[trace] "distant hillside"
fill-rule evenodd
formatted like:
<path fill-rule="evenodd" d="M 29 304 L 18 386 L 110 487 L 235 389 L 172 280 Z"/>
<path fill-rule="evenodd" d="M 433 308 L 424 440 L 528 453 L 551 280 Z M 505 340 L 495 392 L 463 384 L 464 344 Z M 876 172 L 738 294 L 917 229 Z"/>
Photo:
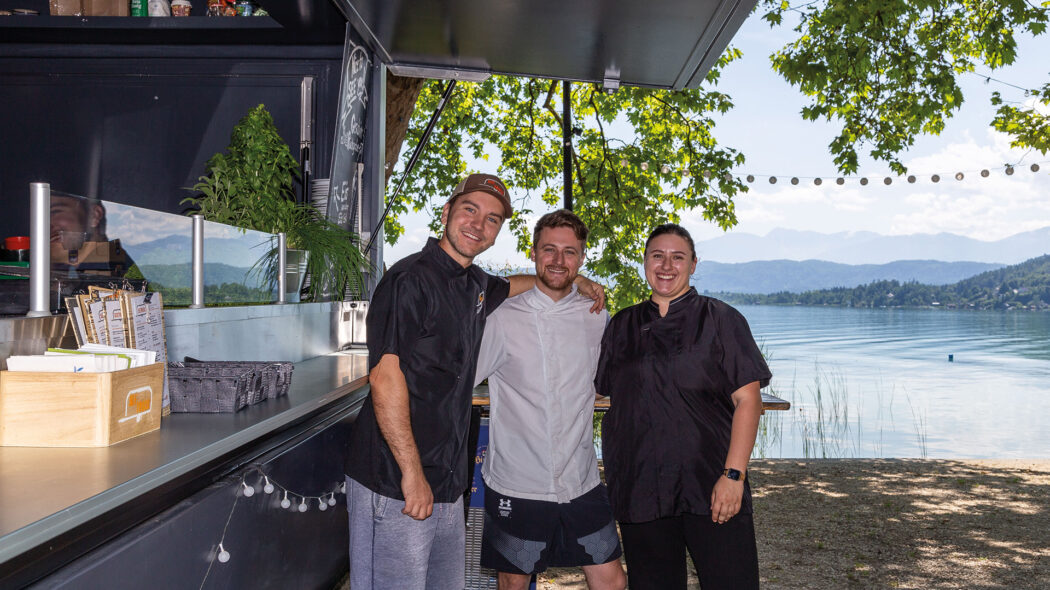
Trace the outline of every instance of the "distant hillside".
<path fill-rule="evenodd" d="M 997 241 L 983 241 L 948 233 L 887 236 L 870 232 L 843 232 L 827 234 L 817 232 L 776 229 L 763 236 L 733 232 L 696 243 L 697 253 L 702 261 L 713 261 L 725 263 L 739 263 L 760 260 L 820 260 L 849 264 L 884 264 L 899 260 L 971 261 L 989 263 L 1015 264 L 1050 252 L 1050 227 L 1021 233 Z"/>
<path fill-rule="evenodd" d="M 205 260 L 235 267 L 250 267 L 269 250 L 269 243 L 260 244 L 257 235 L 252 234 L 239 238 L 205 238 L 204 243 Z M 124 246 L 133 259 L 139 266 L 148 265 L 176 265 L 190 262 L 192 255 L 191 236 L 168 236 L 148 242 Z"/>
<path fill-rule="evenodd" d="M 693 276 L 693 283 L 703 290 L 723 292 L 768 294 L 782 291 L 797 292 L 838 287 L 851 287 L 881 280 L 915 281 L 937 285 L 950 284 L 986 271 L 1001 268 L 1001 264 L 974 262 L 945 262 L 930 260 L 904 260 L 878 265 L 852 265 L 816 260 L 797 261 L 785 260 L 772 260 L 730 264 L 702 260 Z"/>
<path fill-rule="evenodd" d="M 139 265 L 140 270 L 145 278 L 151 283 L 159 284 L 171 288 L 190 288 L 192 281 L 191 263 L 183 264 L 155 265 Z M 249 268 L 232 266 L 219 263 L 205 263 L 204 268 L 205 285 L 244 284 L 254 287 L 259 285 L 260 280 L 253 275 L 249 276 Z"/>
<path fill-rule="evenodd" d="M 1019 264 L 985 272 L 950 285 L 936 286 L 917 282 L 879 281 L 853 288 L 837 288 L 794 293 L 783 292 L 768 294 L 708 293 L 732 303 L 816 305 L 829 305 L 853 307 L 932 307 L 982 309 L 1050 309 L 1050 255 L 1044 255 Z"/>

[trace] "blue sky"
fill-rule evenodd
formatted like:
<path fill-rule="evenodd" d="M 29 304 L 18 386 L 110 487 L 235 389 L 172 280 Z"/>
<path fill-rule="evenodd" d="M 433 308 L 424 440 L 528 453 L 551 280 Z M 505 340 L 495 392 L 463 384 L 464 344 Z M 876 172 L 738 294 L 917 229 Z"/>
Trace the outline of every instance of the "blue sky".
<path fill-rule="evenodd" d="M 756 13 L 746 21 L 732 43 L 745 54 L 724 72 L 718 88 L 732 96 L 736 107 L 718 120 L 715 133 L 721 143 L 744 152 L 748 162 L 735 171 L 741 176 L 755 175 L 749 192 L 736 198 L 739 224 L 729 231 L 764 235 L 776 227 L 820 232 L 869 231 L 890 235 L 949 232 L 987 241 L 1050 225 L 1050 156 L 1009 148 L 1009 138 L 989 128 L 995 111 L 987 101 L 993 91 L 999 91 L 1006 100 L 1024 102 L 1023 92 L 1003 83 L 987 82 L 982 75 L 966 75 L 959 79 L 967 101 L 939 136 L 923 137 L 901 158 L 918 180 L 912 185 L 890 173 L 886 164 L 862 157 L 859 173 L 841 186 L 829 181 L 838 176 L 827 146 L 835 134 L 835 127 L 827 122 L 804 122 L 798 112 L 807 100 L 771 70 L 768 55 L 794 38 L 789 28 L 771 29 Z M 978 72 L 1017 86 L 1035 88 L 1050 80 L 1050 35 L 1022 39 L 1017 63 L 1005 69 Z M 429 232 L 422 214 L 405 219 L 406 233 L 394 246 L 387 245 L 384 256 L 388 264 L 419 249 Z M 527 258 L 515 251 L 515 239 L 504 229 L 495 246 L 477 260 L 494 265 L 527 265 Z M 697 212 L 683 212 L 683 223 L 699 241 L 724 233 Z M 1001 172 L 1006 162 L 1022 164 L 1011 177 Z M 477 171 L 494 172 L 496 163 L 477 161 Z M 1038 174 L 1029 171 L 1028 164 L 1044 161 Z M 797 187 L 789 183 L 791 176 L 801 177 Z M 821 177 L 825 183 L 817 187 L 811 177 Z M 870 179 L 868 186 L 859 185 L 861 175 Z M 938 184 L 929 179 L 935 172 L 942 178 Z M 894 179 L 890 186 L 882 184 L 886 175 Z M 982 168 L 991 171 L 987 179 L 980 176 Z M 963 181 L 954 180 L 955 173 L 964 172 Z M 779 178 L 775 185 L 767 181 L 772 174 Z"/>

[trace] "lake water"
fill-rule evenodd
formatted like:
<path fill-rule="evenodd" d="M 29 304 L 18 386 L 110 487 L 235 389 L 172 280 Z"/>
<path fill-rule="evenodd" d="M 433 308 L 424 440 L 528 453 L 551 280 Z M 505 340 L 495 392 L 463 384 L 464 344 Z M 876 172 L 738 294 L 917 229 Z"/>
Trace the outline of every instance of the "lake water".
<path fill-rule="evenodd" d="M 750 322 L 753 334 L 769 358 L 774 377 L 769 392 L 792 402 L 792 410 L 767 412 L 762 419 L 755 457 L 917 457 L 940 458 L 1050 458 L 1050 321 L 1050 313 L 755 306 L 736 306 Z"/>

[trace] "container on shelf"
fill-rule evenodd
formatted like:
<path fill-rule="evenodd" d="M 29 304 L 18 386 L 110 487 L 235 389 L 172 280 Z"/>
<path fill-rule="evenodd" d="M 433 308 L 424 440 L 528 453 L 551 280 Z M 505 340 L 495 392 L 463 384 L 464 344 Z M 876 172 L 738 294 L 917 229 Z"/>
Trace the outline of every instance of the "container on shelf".
<path fill-rule="evenodd" d="M 158 429 L 161 422 L 164 364 L 156 363 L 147 366 L 105 373 L 41 372 L 0 371 L 0 446 L 79 447 L 99 447 L 111 445 Z"/>

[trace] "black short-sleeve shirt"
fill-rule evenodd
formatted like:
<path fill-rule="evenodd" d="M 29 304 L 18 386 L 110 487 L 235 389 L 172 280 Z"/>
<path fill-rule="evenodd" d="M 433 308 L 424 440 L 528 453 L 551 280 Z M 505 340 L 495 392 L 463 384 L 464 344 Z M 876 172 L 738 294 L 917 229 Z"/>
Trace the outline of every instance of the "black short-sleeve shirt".
<path fill-rule="evenodd" d="M 469 481 L 466 460 L 471 399 L 478 352 L 486 318 L 509 294 L 509 283 L 504 279 L 489 275 L 473 265 L 464 268 L 441 249 L 436 239 L 431 238 L 421 252 L 402 259 L 387 271 L 377 286 L 366 318 L 370 370 L 387 354 L 397 355 L 407 382 L 412 430 L 425 474 L 437 502 L 454 502 L 466 489 Z M 349 476 L 378 494 L 402 500 L 400 469 L 377 424 L 372 398 L 368 395 L 352 429 L 346 471 Z"/>
<path fill-rule="evenodd" d="M 657 305 L 649 300 L 616 313 L 604 333 L 595 386 L 599 394 L 611 396 L 611 408 L 604 416 L 602 428 L 603 460 L 615 517 L 622 522 L 638 523 L 685 513 L 709 515 L 712 488 L 721 475 L 728 452 L 734 406 L 730 395 L 742 386 L 755 381 L 768 386 L 770 372 L 743 316 L 731 306 L 691 290 L 670 303 L 666 316 L 661 317 Z M 741 513 L 751 513 L 750 487 L 746 482 Z"/>

